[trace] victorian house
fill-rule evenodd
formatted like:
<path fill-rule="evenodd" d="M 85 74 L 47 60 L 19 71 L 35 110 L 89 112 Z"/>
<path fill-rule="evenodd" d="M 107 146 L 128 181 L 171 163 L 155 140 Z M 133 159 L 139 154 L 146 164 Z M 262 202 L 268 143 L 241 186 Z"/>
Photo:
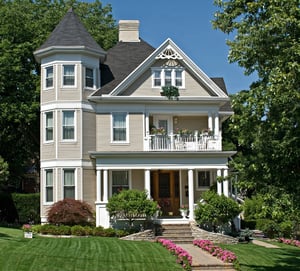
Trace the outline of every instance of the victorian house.
<path fill-rule="evenodd" d="M 47 223 L 47 209 L 54 203 L 67 197 L 86 201 L 95 209 L 97 226 L 109 227 L 111 223 L 106 205 L 111 195 L 123 189 L 133 189 L 146 190 L 149 196 L 159 203 L 162 209 L 162 217 L 172 220 L 180 218 L 179 209 L 182 204 L 189 206 L 189 220 L 194 220 L 194 206 L 199 199 L 202 192 L 216 184 L 218 193 L 230 196 L 229 181 L 217 182 L 217 177 L 226 177 L 228 173 L 228 158 L 233 155 L 234 151 L 222 151 L 222 124 L 226 118 L 233 114 L 223 78 L 210 78 L 170 39 L 166 39 L 158 48 L 154 48 L 139 37 L 139 21 L 119 21 L 119 42 L 107 52 L 102 49 L 86 30 L 71 8 L 45 42 L 33 53 L 41 66 L 41 220 Z"/>

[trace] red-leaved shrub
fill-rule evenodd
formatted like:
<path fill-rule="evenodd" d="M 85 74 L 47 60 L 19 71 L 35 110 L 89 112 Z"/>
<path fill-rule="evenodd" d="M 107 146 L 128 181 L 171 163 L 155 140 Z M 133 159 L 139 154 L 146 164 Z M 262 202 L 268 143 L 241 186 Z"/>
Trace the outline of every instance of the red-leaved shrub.
<path fill-rule="evenodd" d="M 52 224 L 61 225 L 71 225 L 69 226 L 78 225 L 83 225 L 81 226 L 90 225 L 94 225 L 94 220 L 93 211 L 91 207 L 88 203 L 70 198 L 67 198 L 57 202 L 52 206 L 48 212 L 48 222 Z"/>

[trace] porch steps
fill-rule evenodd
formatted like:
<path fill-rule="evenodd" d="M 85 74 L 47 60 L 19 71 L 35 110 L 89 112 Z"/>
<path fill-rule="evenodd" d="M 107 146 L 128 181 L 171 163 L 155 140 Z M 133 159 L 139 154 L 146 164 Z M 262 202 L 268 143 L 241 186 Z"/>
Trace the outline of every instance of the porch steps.
<path fill-rule="evenodd" d="M 162 224 L 159 232 L 157 237 L 155 238 L 162 238 L 170 240 L 174 243 L 177 244 L 190 244 L 193 242 L 194 238 L 189 224 Z"/>

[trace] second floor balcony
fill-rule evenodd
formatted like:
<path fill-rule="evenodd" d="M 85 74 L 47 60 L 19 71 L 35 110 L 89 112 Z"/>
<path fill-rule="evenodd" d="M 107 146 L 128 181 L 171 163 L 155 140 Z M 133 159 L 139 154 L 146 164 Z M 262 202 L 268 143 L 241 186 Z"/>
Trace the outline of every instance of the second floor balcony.
<path fill-rule="evenodd" d="M 186 135 L 180 134 L 151 134 L 145 138 L 145 145 L 146 151 L 222 151 L 221 137 L 219 136 L 211 135 L 207 133 L 199 134 L 196 132 L 193 134 Z"/>

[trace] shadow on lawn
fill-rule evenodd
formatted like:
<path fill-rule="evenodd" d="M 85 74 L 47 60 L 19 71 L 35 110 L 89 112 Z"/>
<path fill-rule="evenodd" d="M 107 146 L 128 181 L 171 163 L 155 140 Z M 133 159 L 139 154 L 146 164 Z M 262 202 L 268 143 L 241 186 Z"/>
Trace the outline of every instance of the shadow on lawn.
<path fill-rule="evenodd" d="M 244 266 L 256 271 L 299 271 L 300 261 L 300 250 L 298 251 L 294 249 L 284 248 L 286 249 L 278 249 L 278 252 L 275 254 L 278 255 L 277 259 L 279 259 L 275 262 L 275 266 L 271 267 L 267 266 L 247 265 L 245 264 L 241 265 L 242 268 Z"/>

